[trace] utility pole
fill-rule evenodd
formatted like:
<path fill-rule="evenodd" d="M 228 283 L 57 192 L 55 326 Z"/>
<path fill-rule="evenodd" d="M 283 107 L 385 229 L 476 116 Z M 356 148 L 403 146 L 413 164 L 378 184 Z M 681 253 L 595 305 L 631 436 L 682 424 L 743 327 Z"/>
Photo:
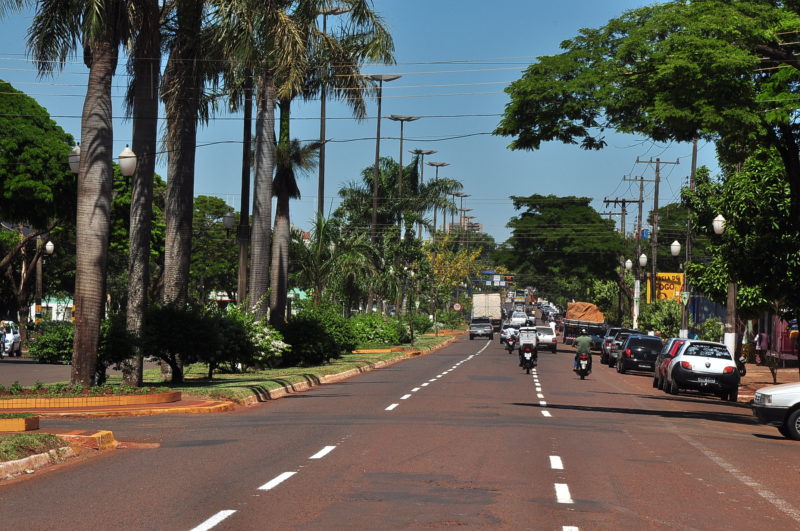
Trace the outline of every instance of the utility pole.
<path fill-rule="evenodd" d="M 651 294 L 654 301 L 657 297 L 656 289 L 657 285 L 656 280 L 657 265 L 658 221 L 658 207 L 661 164 L 679 164 L 679 160 L 672 162 L 663 162 L 657 157 L 654 162 L 651 158 L 649 161 L 641 161 L 637 156 L 636 164 L 651 164 L 655 163 L 654 198 L 654 205 L 652 214 L 653 218 L 652 228 L 651 247 L 652 260 L 651 271 Z"/>
<path fill-rule="evenodd" d="M 612 203 L 614 206 L 621 205 L 621 231 L 623 238 L 626 238 L 626 223 L 627 205 L 631 203 L 639 203 L 641 206 L 641 199 L 637 200 L 615 198 L 613 199 L 604 198 L 604 204 L 607 206 Z M 624 282 L 625 260 L 624 256 L 620 255 L 619 297 L 619 322 L 621 325 L 624 312 Z"/>

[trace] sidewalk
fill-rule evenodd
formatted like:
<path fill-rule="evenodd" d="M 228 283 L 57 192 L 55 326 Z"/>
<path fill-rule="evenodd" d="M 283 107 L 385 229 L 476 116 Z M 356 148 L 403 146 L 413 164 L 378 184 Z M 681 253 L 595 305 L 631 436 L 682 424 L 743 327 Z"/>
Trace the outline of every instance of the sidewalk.
<path fill-rule="evenodd" d="M 774 385 L 771 373 L 768 367 L 751 364 L 746 364 L 746 374 L 741 380 L 739 395 L 739 402 L 743 402 L 748 403 L 753 399 L 755 391 L 763 387 Z M 800 371 L 796 368 L 780 368 L 778 371 L 777 384 L 800 382 Z"/>

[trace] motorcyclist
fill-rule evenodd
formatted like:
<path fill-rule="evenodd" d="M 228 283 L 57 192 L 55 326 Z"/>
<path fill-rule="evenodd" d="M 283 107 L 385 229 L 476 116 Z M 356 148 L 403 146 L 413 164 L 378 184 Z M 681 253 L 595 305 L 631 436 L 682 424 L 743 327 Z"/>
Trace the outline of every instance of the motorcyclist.
<path fill-rule="evenodd" d="M 581 335 L 576 338 L 574 342 L 574 346 L 576 350 L 573 367 L 573 370 L 577 370 L 579 357 L 582 354 L 588 354 L 589 363 L 588 367 L 590 371 L 592 367 L 592 361 L 591 350 L 592 340 L 590 336 L 588 336 L 586 329 L 582 327 L 581 331 Z"/>

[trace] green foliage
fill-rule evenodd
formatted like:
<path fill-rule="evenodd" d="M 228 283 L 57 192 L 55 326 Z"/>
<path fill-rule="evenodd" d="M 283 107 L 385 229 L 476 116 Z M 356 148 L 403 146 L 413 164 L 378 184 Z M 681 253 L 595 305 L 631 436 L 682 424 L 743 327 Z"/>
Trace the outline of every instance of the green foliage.
<path fill-rule="evenodd" d="M 610 280 L 600 280 L 594 279 L 591 284 L 589 300 L 594 304 L 608 317 L 618 313 L 619 299 L 619 287 L 617 282 Z"/>
<path fill-rule="evenodd" d="M 201 195 L 195 198 L 192 222 L 192 251 L 190 271 L 190 294 L 198 304 L 205 305 L 212 292 L 217 291 L 232 295 L 235 291 L 237 282 L 238 254 L 235 232 L 226 231 L 221 218 L 227 213 L 234 214 L 234 209 L 229 206 L 220 198 Z M 238 226 L 238 215 L 234 218 Z"/>
<path fill-rule="evenodd" d="M 401 322 L 397 319 L 377 313 L 368 313 L 354 316 L 350 320 L 351 325 L 356 342 L 359 345 L 373 344 L 380 343 L 394 345 L 400 344 L 402 338 L 405 334 L 405 328 Z"/>
<path fill-rule="evenodd" d="M 528 197 L 512 197 L 515 207 L 520 213 L 509 221 L 508 226 L 512 231 L 508 248 L 498 253 L 498 257 L 505 266 L 516 272 L 519 280 L 539 287 L 540 295 L 555 301 L 573 299 L 584 300 L 593 280 L 612 280 L 618 275 L 618 258 L 623 246 L 623 239 L 615 232 L 613 222 L 604 219 L 590 206 L 591 198 L 544 196 L 536 194 Z"/>
<path fill-rule="evenodd" d="M 685 200 L 693 209 L 692 227 L 709 239 L 707 260 L 689 265 L 690 281 L 713 300 L 722 303 L 726 301 L 728 280 L 733 278 L 738 284 L 737 309 L 740 314 L 754 316 L 776 304 L 781 310 L 791 315 L 800 314 L 800 241 L 797 237 L 798 222 L 791 213 L 790 188 L 778 153 L 774 150 L 763 149 L 757 151 L 745 161 L 740 171 L 729 169 L 720 181 L 712 180 L 706 172 L 699 173 L 695 193 L 684 191 Z M 721 237 L 712 233 L 712 219 L 721 212 L 726 219 L 726 231 Z"/>
<path fill-rule="evenodd" d="M 205 314 L 202 310 L 192 307 L 182 307 L 172 304 L 150 307 L 145 314 L 140 342 L 145 354 L 159 359 L 168 365 L 172 371 L 172 383 L 179 383 L 183 381 L 182 365 L 193 363 L 218 350 L 219 333 L 216 320 Z"/>
<path fill-rule="evenodd" d="M 642 305 L 638 320 L 639 329 L 643 331 L 659 331 L 662 338 L 677 337 L 679 333 L 681 321 L 681 312 L 680 303 L 674 300 L 668 299 L 662 299 L 650 304 Z"/>
<path fill-rule="evenodd" d="M 245 305 L 229 305 L 223 310 L 212 310 L 211 313 L 216 320 L 220 337 L 215 351 L 208 351 L 200 358 L 209 365 L 210 377 L 216 367 L 224 363 L 229 365 L 231 371 L 253 367 L 260 368 L 277 367 L 283 354 L 289 350 L 289 345 L 284 342 L 281 334 L 264 320 L 259 320 L 254 312 L 250 311 Z"/>
<path fill-rule="evenodd" d="M 291 347 L 291 351 L 284 354 L 281 360 L 281 366 L 310 366 L 323 364 L 353 350 L 356 345 L 356 340 L 349 320 L 342 316 L 340 307 L 333 305 L 322 304 L 318 305 L 307 304 L 298 314 L 280 328 L 285 340 Z"/>
<path fill-rule="evenodd" d="M 61 129 L 34 99 L 15 89 L 7 82 L 0 81 L 0 128 L 4 133 L 0 138 L 0 218 L 6 221 L 23 222 L 37 228 L 45 228 L 55 219 L 71 221 L 75 215 L 76 179 L 65 162 L 73 143 L 72 137 Z"/>
<path fill-rule="evenodd" d="M 424 334 L 430 331 L 433 327 L 433 323 L 428 315 L 423 314 L 419 313 L 416 313 L 410 318 L 413 323 L 413 327 L 415 336 Z"/>
<path fill-rule="evenodd" d="M 70 322 L 51 321 L 42 323 L 40 331 L 38 332 L 29 339 L 29 356 L 40 363 L 57 364 L 67 364 L 71 362 L 72 357 L 74 334 L 74 325 Z"/>
<path fill-rule="evenodd" d="M 448 310 L 437 312 L 435 317 L 440 329 L 458 329 L 464 326 L 465 322 L 465 312 L 457 312 L 448 309 Z"/>
<path fill-rule="evenodd" d="M 724 325 L 721 320 L 715 317 L 707 319 L 698 326 L 697 329 L 699 339 L 710 341 L 718 342 L 722 341 L 724 332 Z"/>

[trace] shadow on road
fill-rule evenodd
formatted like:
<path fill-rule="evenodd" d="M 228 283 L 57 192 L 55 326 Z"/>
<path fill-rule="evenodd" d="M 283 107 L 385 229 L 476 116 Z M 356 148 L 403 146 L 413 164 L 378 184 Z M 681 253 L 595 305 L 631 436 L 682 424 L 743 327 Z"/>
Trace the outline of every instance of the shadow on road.
<path fill-rule="evenodd" d="M 513 403 L 512 405 L 532 407 L 551 410 L 569 410 L 590 412 L 602 414 L 609 413 L 649 416 L 655 416 L 665 418 L 707 420 L 746 425 L 759 425 L 755 418 L 749 415 L 709 411 L 675 411 L 629 408 L 573 405 L 548 403 L 546 407 L 532 403 Z"/>

